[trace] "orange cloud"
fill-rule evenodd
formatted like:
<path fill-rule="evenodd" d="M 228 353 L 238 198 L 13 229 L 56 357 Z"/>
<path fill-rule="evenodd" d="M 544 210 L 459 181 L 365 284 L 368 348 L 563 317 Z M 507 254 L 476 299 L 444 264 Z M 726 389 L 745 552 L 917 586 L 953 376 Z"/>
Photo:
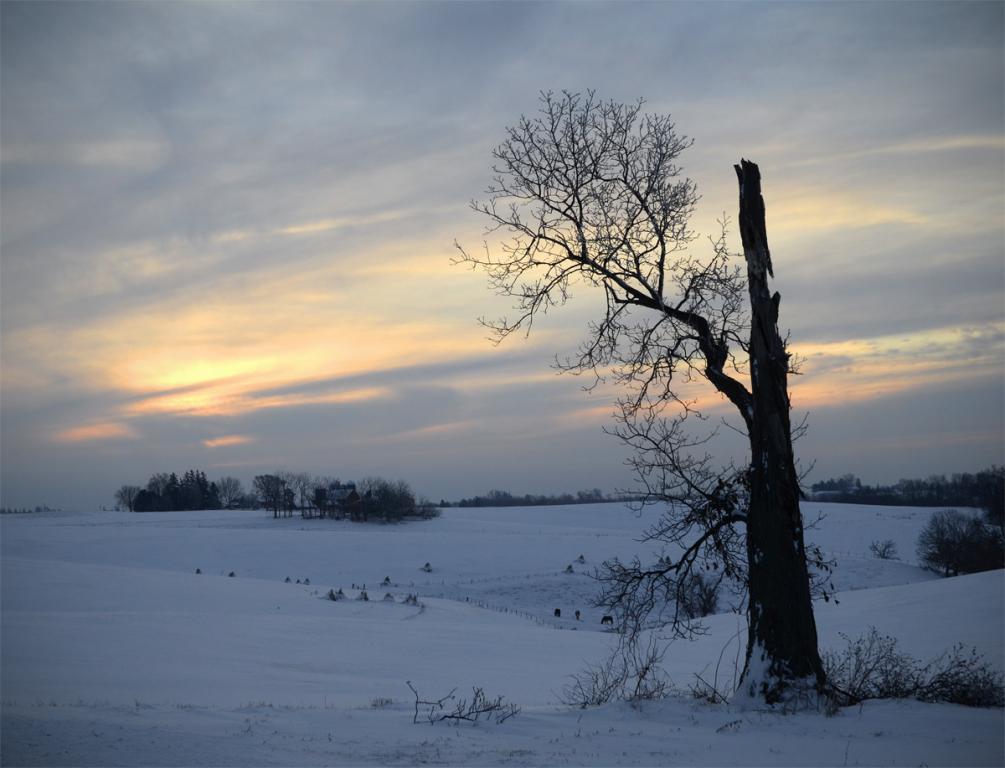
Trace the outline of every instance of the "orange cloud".
<path fill-rule="evenodd" d="M 254 438 L 244 435 L 228 435 L 210 439 L 203 440 L 202 443 L 205 447 L 209 448 L 226 447 L 245 444 L 252 442 Z"/>
<path fill-rule="evenodd" d="M 777 191 L 773 197 L 770 214 L 772 230 L 779 235 L 799 234 L 804 235 L 824 230 L 852 229 L 887 224 L 899 224 L 922 225 L 931 223 L 925 215 L 909 208 L 881 203 L 864 195 L 854 195 L 827 190 L 802 187 L 788 187 Z"/>
<path fill-rule="evenodd" d="M 297 393 L 267 396 L 258 396 L 252 390 L 258 385 L 253 379 L 216 385 L 211 385 L 184 393 L 160 395 L 142 399 L 128 406 L 127 411 L 130 415 L 179 414 L 201 416 L 230 416 L 267 409 L 320 404 L 334 404 L 358 402 L 389 396 L 390 390 L 383 387 L 371 387 L 316 394 L 305 394 Z"/>
<path fill-rule="evenodd" d="M 980 345 L 981 352 L 971 342 L 974 332 L 965 328 L 942 328 L 914 334 L 799 345 L 793 345 L 793 351 L 805 360 L 804 376 L 789 379 L 794 405 L 799 409 L 831 406 L 879 398 L 932 385 L 966 381 L 991 375 L 1000 375 L 1001 345 L 993 343 Z M 822 372 L 815 375 L 815 367 Z M 832 360 L 839 363 L 831 367 Z"/>
<path fill-rule="evenodd" d="M 394 442 L 403 440 L 422 439 L 440 436 L 449 436 L 478 426 L 478 422 L 474 420 L 462 420 L 430 425 L 400 432 L 374 440 L 369 442 Z"/>
<path fill-rule="evenodd" d="M 90 441 L 126 439 L 134 439 L 139 437 L 132 427 L 126 424 L 111 422 L 105 422 L 74 427 L 61 430 L 52 435 L 52 440 L 59 443 L 76 443 Z"/>

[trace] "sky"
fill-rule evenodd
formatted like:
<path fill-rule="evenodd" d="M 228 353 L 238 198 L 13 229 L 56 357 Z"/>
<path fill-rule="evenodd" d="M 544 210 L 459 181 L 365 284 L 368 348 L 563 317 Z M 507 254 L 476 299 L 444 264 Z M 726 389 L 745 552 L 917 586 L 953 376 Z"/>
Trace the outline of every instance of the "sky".
<path fill-rule="evenodd" d="M 504 315 L 509 303 L 488 290 L 483 275 L 452 264 L 455 240 L 469 247 L 495 243 L 469 205 L 491 182 L 491 152 L 521 115 L 536 112 L 541 90 L 594 90 L 602 99 L 645 100 L 647 111 L 672 115 L 679 131 L 695 140 L 680 161 L 703 195 L 692 224 L 703 233 L 737 208 L 734 163 L 746 156 L 761 168 L 782 325 L 805 365 L 790 387 L 796 415 L 808 413 L 810 430 L 795 446 L 809 482 L 852 472 L 871 484 L 1003 464 L 1005 329 L 1005 22 L 1002 3 L 3 3 L 0 7 L 0 502 L 5 506 L 109 507 L 120 484 L 143 485 L 154 472 L 202 468 L 211 479 L 288 469 L 351 479 L 373 474 L 402 479 L 436 501 L 501 489 L 535 493 L 631 488 L 626 449 L 606 433 L 616 391 L 583 392 L 584 381 L 553 370 L 554 355 L 573 352 L 598 304 L 586 287 L 523 336 L 494 347 L 476 318 Z"/>

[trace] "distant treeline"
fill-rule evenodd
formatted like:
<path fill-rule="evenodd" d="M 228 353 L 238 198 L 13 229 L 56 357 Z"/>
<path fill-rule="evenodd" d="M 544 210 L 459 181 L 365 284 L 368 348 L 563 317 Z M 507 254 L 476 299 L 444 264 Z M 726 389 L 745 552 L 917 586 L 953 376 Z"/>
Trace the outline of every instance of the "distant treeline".
<path fill-rule="evenodd" d="M 234 509 L 266 509 L 272 511 L 275 518 L 288 517 L 298 514 L 304 518 L 318 517 L 366 522 L 372 520 L 395 521 L 411 517 L 429 518 L 439 514 L 429 501 L 416 497 L 405 481 L 391 482 L 378 477 L 367 477 L 357 483 L 313 476 L 308 473 L 280 471 L 255 477 L 252 491 L 246 493 L 239 478 L 225 477 L 211 483 L 203 471 L 193 469 L 185 472 L 180 478 L 174 473 L 157 473 L 150 478 L 145 487 L 124 484 L 115 494 L 117 508 L 135 512 Z"/>
<path fill-rule="evenodd" d="M 536 495 L 528 494 L 520 496 L 501 490 L 491 490 L 487 495 L 461 499 L 457 502 L 451 503 L 441 500 L 441 506 L 473 507 L 541 506 L 595 503 L 609 501 L 626 500 L 620 497 L 616 499 L 607 497 L 600 489 L 580 490 L 575 494 L 568 493 L 559 495 Z"/>
<path fill-rule="evenodd" d="M 48 506 L 40 505 L 33 508 L 26 508 L 0 507 L 0 515 L 26 514 L 47 512 L 52 511 Z"/>
<path fill-rule="evenodd" d="M 811 489 L 815 499 L 848 503 L 901 506 L 949 506 L 974 507 L 986 510 L 992 520 L 1002 520 L 1005 509 L 1005 468 L 994 466 L 973 474 L 967 473 L 954 474 L 948 478 L 944 475 L 933 475 L 926 479 L 903 479 L 890 486 L 871 486 L 862 484 L 860 479 L 851 474 L 812 484 Z"/>
<path fill-rule="evenodd" d="M 200 470 L 187 470 L 180 479 L 175 473 L 158 473 L 152 476 L 145 487 L 126 485 L 121 487 L 114 495 L 118 507 L 138 512 L 219 509 L 223 507 L 219 486 L 214 482 L 209 482 L 204 472 Z"/>
<path fill-rule="evenodd" d="M 410 518 L 429 518 L 438 516 L 439 512 L 431 502 L 416 495 L 405 481 L 389 481 L 379 477 L 367 477 L 357 482 L 343 482 L 325 477 L 314 477 L 307 473 L 278 472 L 273 474 L 255 476 L 254 488 L 264 507 L 272 511 L 275 518 L 292 516 L 295 512 L 304 518 L 348 519 L 357 522 L 373 521 L 394 522 Z"/>

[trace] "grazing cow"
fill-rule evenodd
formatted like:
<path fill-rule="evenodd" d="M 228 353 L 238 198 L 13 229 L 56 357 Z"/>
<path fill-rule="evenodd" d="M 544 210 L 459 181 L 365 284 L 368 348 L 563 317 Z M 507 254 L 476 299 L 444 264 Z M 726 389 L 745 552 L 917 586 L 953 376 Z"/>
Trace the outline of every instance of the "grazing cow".
<path fill-rule="evenodd" d="M 576 610 L 575 613 L 575 618 L 578 622 L 580 620 L 581 616 L 580 610 Z"/>
<path fill-rule="evenodd" d="M 611 625 L 613 628 L 613 617 L 609 615 L 604 615 L 601 620 L 601 625 Z"/>
<path fill-rule="evenodd" d="M 561 609 L 557 608 L 555 609 L 554 610 L 554 615 L 557 619 L 561 617 Z"/>

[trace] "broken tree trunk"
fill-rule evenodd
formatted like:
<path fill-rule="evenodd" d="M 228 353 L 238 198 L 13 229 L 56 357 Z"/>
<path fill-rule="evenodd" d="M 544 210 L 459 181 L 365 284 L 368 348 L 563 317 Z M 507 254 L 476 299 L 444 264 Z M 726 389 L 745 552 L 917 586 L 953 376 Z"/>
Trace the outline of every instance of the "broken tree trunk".
<path fill-rule="evenodd" d="M 799 488 L 792 445 L 787 384 L 789 357 L 777 326 L 780 295 L 769 291 L 767 278 L 773 274 L 766 233 L 764 204 L 761 193 L 758 165 L 744 160 L 736 166 L 740 195 L 739 224 L 747 267 L 751 312 L 750 360 L 752 407 L 749 435 L 751 450 L 750 506 L 746 525 L 749 575 L 748 636 L 747 654 L 737 695 L 770 704 L 800 705 L 816 701 L 825 686 L 825 676 L 818 650 L 799 500 Z"/>

